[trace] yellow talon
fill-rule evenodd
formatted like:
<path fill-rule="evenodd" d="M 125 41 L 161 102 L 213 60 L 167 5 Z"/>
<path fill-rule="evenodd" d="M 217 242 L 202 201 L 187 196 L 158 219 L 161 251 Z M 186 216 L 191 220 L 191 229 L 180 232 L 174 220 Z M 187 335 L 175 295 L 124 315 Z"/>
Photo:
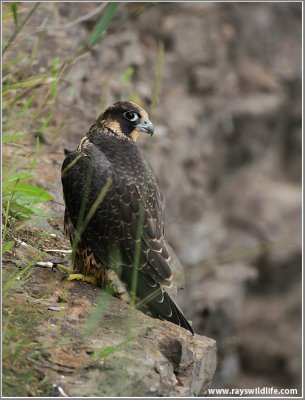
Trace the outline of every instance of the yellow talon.
<path fill-rule="evenodd" d="M 69 274 L 69 276 L 67 278 L 68 281 L 77 280 L 82 280 L 82 281 L 96 285 L 97 283 L 95 278 L 91 276 L 86 276 L 82 274 L 77 273 L 75 274 L 71 273 L 73 274 Z"/>
<path fill-rule="evenodd" d="M 57 270 L 61 272 L 69 274 L 73 274 L 73 269 L 67 267 L 61 264 L 57 264 L 56 267 Z"/>
<path fill-rule="evenodd" d="M 82 274 L 78 273 L 74 273 L 73 269 L 67 267 L 61 264 L 58 264 L 56 267 L 58 271 L 63 272 L 61 273 L 65 273 L 69 276 L 65 279 L 69 281 L 77 280 L 81 280 L 85 282 L 90 283 L 94 285 L 97 285 L 97 282 L 95 278 L 91 276 L 86 276 Z"/>

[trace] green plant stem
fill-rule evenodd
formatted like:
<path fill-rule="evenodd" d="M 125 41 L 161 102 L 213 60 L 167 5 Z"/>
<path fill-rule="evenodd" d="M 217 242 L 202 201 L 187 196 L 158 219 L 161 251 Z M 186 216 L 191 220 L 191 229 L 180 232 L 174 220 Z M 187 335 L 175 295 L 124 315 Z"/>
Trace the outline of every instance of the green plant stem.
<path fill-rule="evenodd" d="M 14 282 L 28 271 L 30 267 L 36 264 L 38 260 L 42 258 L 46 253 L 44 252 L 37 256 L 20 271 L 15 274 L 4 284 L 2 288 L 4 294 L 13 284 L 14 284 Z"/>
<path fill-rule="evenodd" d="M 106 7 L 104 11 L 102 12 L 101 17 L 95 26 L 92 33 L 91 34 L 88 41 L 87 46 L 92 47 L 100 40 L 103 34 L 108 27 L 113 18 L 114 14 L 116 10 L 119 5 L 119 3 L 115 2 L 109 2 Z"/>
<path fill-rule="evenodd" d="M 11 194 L 11 195 L 8 201 L 5 214 L 5 221 L 2 236 L 2 241 L 3 243 L 5 239 L 7 226 L 9 213 L 10 208 L 10 204 L 13 199 L 14 193 L 16 192 L 12 191 Z M 18 183 L 18 181 L 17 179 L 15 187 Z"/>
<path fill-rule="evenodd" d="M 15 31 L 2 51 L 2 56 L 6 52 L 17 36 L 29 20 L 41 3 L 39 2 L 35 4 L 29 12 L 24 20 Z"/>
<path fill-rule="evenodd" d="M 164 47 L 164 43 L 160 40 L 158 44 L 158 49 L 156 65 L 155 70 L 155 80 L 153 90 L 152 98 L 151 111 L 150 109 L 151 118 L 154 119 L 160 99 L 161 91 L 161 84 L 163 65 Z"/>
<path fill-rule="evenodd" d="M 136 305 L 137 294 L 138 280 L 138 272 L 139 268 L 140 256 L 142 245 L 142 235 L 143 231 L 144 215 L 144 206 L 143 202 L 141 202 L 139 212 L 139 217 L 136 236 L 135 251 L 134 255 L 133 268 L 132 274 L 131 291 L 131 304 L 135 309 Z"/>

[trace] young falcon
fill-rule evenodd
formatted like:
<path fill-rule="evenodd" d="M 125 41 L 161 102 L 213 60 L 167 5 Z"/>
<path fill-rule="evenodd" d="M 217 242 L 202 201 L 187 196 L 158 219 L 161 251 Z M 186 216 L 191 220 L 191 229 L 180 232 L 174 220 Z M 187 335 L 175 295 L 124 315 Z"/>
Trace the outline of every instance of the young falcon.
<path fill-rule="evenodd" d="M 68 154 L 64 161 L 62 169 L 62 180 L 65 203 L 65 228 L 74 249 L 73 265 L 75 271 L 86 276 L 93 276 L 96 283 L 104 286 L 111 282 L 115 289 L 117 297 L 127 300 L 127 292 L 131 292 L 146 305 L 153 316 L 170 321 L 194 333 L 192 328 L 180 309 L 165 289 L 171 286 L 173 262 L 164 236 L 161 195 L 155 178 L 148 164 L 135 144 L 137 138 L 142 132 L 152 135 L 154 128 L 146 112 L 135 103 L 120 101 L 108 108 L 95 122 L 80 142 L 77 150 Z"/>

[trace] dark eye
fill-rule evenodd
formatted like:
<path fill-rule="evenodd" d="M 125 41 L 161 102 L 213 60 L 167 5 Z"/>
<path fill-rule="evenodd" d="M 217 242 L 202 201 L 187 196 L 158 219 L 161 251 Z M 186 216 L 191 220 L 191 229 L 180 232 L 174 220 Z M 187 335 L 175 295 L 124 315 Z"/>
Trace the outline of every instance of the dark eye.
<path fill-rule="evenodd" d="M 125 113 L 123 114 L 126 119 L 133 122 L 137 120 L 138 118 L 139 120 L 139 117 L 137 113 L 130 111 L 125 111 L 127 112 L 123 112 Z"/>

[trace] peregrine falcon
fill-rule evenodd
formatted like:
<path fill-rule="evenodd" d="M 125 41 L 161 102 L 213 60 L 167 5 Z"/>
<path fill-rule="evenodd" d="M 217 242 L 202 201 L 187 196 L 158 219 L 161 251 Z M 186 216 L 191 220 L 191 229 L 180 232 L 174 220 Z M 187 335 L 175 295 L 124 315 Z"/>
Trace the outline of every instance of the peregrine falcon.
<path fill-rule="evenodd" d="M 154 128 L 146 111 L 132 102 L 120 101 L 107 108 L 93 124 L 86 135 L 82 138 L 76 150 L 67 155 L 62 166 L 62 181 L 65 204 L 65 230 L 71 242 L 73 251 L 73 269 L 84 276 L 93 276 L 98 284 L 105 286 L 111 282 L 118 297 L 128 301 L 131 295 L 145 305 L 153 316 L 176 324 L 194 333 L 192 328 L 180 309 L 166 290 L 172 284 L 172 259 L 168 245 L 164 237 L 162 198 L 158 185 L 151 169 L 136 145 L 136 141 L 140 133 L 153 134 Z"/>

